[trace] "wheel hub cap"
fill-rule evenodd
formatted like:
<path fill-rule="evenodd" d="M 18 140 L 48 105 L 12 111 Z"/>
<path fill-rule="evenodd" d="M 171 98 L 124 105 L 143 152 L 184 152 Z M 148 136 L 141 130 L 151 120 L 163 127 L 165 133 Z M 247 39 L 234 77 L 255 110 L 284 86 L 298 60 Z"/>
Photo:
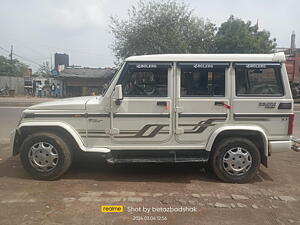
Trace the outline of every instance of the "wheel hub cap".
<path fill-rule="evenodd" d="M 57 166 L 58 160 L 58 153 L 54 146 L 46 142 L 38 142 L 33 145 L 30 149 L 28 153 L 28 157 L 31 165 L 37 170 L 41 172 L 48 172 L 52 170 Z"/>
<path fill-rule="evenodd" d="M 231 175 L 238 176 L 244 175 L 251 167 L 252 163 L 252 158 L 250 153 L 246 149 L 239 147 L 235 148 L 233 148 L 229 150 L 224 154 L 223 159 L 223 167 L 226 172 Z"/>

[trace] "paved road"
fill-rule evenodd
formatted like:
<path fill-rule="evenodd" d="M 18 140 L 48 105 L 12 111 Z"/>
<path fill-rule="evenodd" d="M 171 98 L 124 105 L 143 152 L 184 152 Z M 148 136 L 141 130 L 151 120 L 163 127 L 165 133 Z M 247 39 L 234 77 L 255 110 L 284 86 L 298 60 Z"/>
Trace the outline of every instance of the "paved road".
<path fill-rule="evenodd" d="M 0 107 L 0 140 L 7 139 L 8 139 L 10 135 L 10 133 L 16 125 L 20 117 L 22 112 L 25 108 L 23 107 Z"/>

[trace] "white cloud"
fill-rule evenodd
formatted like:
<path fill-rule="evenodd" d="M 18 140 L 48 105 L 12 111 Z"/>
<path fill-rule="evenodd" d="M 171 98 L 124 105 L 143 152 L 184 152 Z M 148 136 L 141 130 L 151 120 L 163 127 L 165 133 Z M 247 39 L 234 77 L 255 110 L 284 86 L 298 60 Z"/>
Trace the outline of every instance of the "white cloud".
<path fill-rule="evenodd" d="M 64 3 L 63 5 L 59 5 L 54 8 L 52 18 L 54 19 L 54 23 L 64 27 L 76 29 L 87 26 L 103 26 L 105 19 L 103 9 L 99 1 L 78 1 L 72 2 L 66 1 L 70 3 L 68 4 Z"/>

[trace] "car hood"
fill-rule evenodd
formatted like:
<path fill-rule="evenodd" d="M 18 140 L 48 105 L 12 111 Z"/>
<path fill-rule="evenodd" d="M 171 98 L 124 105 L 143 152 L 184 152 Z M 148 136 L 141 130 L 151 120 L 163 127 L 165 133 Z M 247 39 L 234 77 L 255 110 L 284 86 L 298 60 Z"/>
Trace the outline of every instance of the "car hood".
<path fill-rule="evenodd" d="M 42 103 L 34 105 L 29 107 L 28 110 L 85 110 L 86 108 L 86 103 L 89 101 L 93 101 L 97 100 L 103 97 L 97 96 L 86 96 L 82 97 L 78 97 L 61 99 L 59 100 Z"/>

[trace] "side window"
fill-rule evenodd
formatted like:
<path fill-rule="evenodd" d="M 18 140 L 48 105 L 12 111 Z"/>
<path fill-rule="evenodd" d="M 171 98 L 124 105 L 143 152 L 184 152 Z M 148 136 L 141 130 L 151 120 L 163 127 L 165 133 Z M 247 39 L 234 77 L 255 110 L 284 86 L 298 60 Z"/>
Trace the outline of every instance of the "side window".
<path fill-rule="evenodd" d="M 183 97 L 221 96 L 225 96 L 225 71 L 227 64 L 220 64 L 222 65 L 214 64 L 205 64 L 201 63 L 195 64 L 182 63 L 178 65 L 181 66 L 181 84 L 180 95 Z"/>
<path fill-rule="evenodd" d="M 283 91 L 281 76 L 280 64 L 236 64 L 235 72 L 236 88 L 236 95 L 239 96 L 281 96 L 284 94 Z"/>
<path fill-rule="evenodd" d="M 167 97 L 168 89 L 168 69 L 172 64 L 159 64 L 145 63 L 139 64 L 133 63 L 129 63 L 126 68 L 120 82 L 118 83 L 122 84 L 123 92 L 123 97 Z"/>

